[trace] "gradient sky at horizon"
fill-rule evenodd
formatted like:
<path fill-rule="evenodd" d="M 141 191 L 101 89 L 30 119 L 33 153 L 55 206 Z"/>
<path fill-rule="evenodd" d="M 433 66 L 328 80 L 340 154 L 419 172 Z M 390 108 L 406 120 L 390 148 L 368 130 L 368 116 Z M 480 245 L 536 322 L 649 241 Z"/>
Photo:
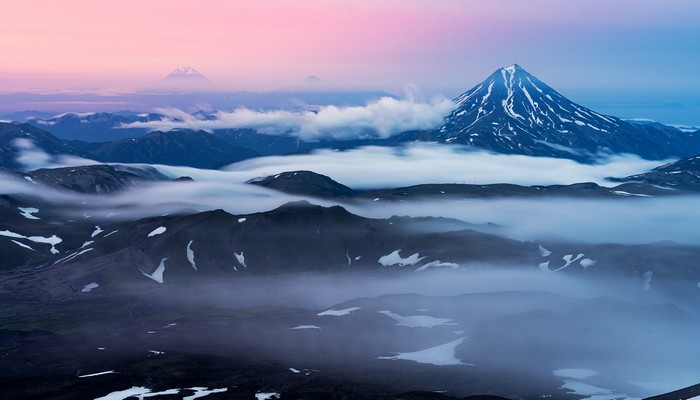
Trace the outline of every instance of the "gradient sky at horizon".
<path fill-rule="evenodd" d="M 319 75 L 324 81 L 348 87 L 371 87 L 400 93 L 403 87 L 415 86 L 429 94 L 439 92 L 452 96 L 471 87 L 499 67 L 516 62 L 552 86 L 595 103 L 619 93 L 689 98 L 700 92 L 700 82 L 694 69 L 700 59 L 700 1 L 690 0 L 641 1 L 637 0 L 534 0 L 522 1 L 498 0 L 481 1 L 467 0 L 237 0 L 169 1 L 137 0 L 5 1 L 0 7 L 3 22 L 0 26 L 0 92 L 80 90 L 100 92 L 128 91 L 152 85 L 178 66 L 190 65 L 226 89 L 265 90 L 301 84 L 307 75 Z"/>

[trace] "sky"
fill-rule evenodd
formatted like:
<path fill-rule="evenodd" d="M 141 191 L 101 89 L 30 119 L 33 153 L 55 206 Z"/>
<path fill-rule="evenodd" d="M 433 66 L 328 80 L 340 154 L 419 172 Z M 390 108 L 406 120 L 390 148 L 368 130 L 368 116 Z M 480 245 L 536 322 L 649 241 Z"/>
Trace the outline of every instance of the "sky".
<path fill-rule="evenodd" d="M 301 84 L 308 75 L 315 75 L 326 81 L 346 87 L 376 88 L 400 94 L 407 86 L 429 94 L 438 93 L 451 97 L 471 88 L 499 67 L 517 63 L 564 94 L 589 104 L 615 103 L 619 106 L 646 95 L 649 107 L 660 101 L 683 104 L 697 101 L 700 84 L 694 70 L 700 59 L 700 2 L 693 0 L 592 0 L 572 2 L 567 0 L 491 1 L 453 0 L 205 0 L 196 2 L 184 0 L 72 0 L 68 2 L 45 0 L 2 1 L 0 32 L 0 92 L 23 91 L 81 91 L 111 93 L 147 88 L 179 66 L 191 66 L 225 89 L 260 91 Z"/>

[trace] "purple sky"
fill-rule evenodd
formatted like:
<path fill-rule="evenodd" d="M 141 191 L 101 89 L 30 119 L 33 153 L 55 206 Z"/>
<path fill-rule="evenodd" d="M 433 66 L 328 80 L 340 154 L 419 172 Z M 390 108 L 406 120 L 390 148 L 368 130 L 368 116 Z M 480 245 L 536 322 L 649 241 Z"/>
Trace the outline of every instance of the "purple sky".
<path fill-rule="evenodd" d="M 301 85 L 305 77 L 314 73 L 330 85 L 377 88 L 401 94 L 405 87 L 416 87 L 425 94 L 442 93 L 450 98 L 474 85 L 498 68 L 515 62 L 574 100 L 604 107 L 607 102 L 620 109 L 630 102 L 651 101 L 645 107 L 687 107 L 699 102 L 700 84 L 695 68 L 700 64 L 700 2 L 695 0 L 585 0 L 474 1 L 470 0 L 266 0 L 209 1 L 76 0 L 66 3 L 49 0 L 27 0 L 20 2 L 4 2 L 0 9 L 4 24 L 0 24 L 0 92 L 18 91 L 49 92 L 62 91 L 123 92 L 151 86 L 176 67 L 190 65 L 226 89 L 264 90 Z"/>

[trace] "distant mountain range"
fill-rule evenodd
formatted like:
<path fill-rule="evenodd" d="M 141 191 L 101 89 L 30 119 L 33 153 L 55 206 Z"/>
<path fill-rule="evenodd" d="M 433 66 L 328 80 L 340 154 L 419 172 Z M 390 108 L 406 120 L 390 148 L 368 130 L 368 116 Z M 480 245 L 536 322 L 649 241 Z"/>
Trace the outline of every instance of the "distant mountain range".
<path fill-rule="evenodd" d="M 0 123 L 0 168 L 15 169 L 25 169 L 20 157 L 28 152 L 23 146 L 21 140 L 30 141 L 39 151 L 52 155 L 72 155 L 104 162 L 143 163 L 189 166 L 200 168 L 216 168 L 230 163 L 257 156 L 256 152 L 248 148 L 232 145 L 217 137 L 203 131 L 192 131 L 188 130 L 169 132 L 151 132 L 139 137 L 100 143 L 90 143 L 75 141 L 62 141 L 51 134 L 30 124 L 8 123 Z"/>
<path fill-rule="evenodd" d="M 516 64 L 497 70 L 484 81 L 455 99 L 456 107 L 444 120 L 442 125 L 433 130 L 403 132 L 386 139 L 328 140 L 303 141 L 292 136 L 263 134 L 251 129 L 218 129 L 209 134 L 185 129 L 164 134 L 141 128 L 123 128 L 127 124 L 164 119 L 163 115 L 152 113 L 66 113 L 48 118 L 37 112 L 15 113 L 18 119 L 25 118 L 34 127 L 30 132 L 37 135 L 36 144 L 50 154 L 66 153 L 111 162 L 161 163 L 209 168 L 260 155 L 279 155 L 303 152 L 320 148 L 345 149 L 368 145 L 395 146 L 416 141 L 461 145 L 499 153 L 566 158 L 593 163 L 600 155 L 630 153 L 650 160 L 700 155 L 700 131 L 689 132 L 655 122 L 639 121 L 625 121 L 615 117 L 603 115 L 572 102 Z M 0 139 L 1 165 L 7 168 L 17 168 L 8 136 L 4 134 Z M 191 68 L 181 68 L 172 73 L 172 79 L 207 79 Z M 195 114 L 199 119 L 216 119 L 216 114 L 200 111 Z M 3 124 L 0 129 L 7 132 L 16 131 L 18 124 Z M 332 93 L 317 93 L 318 101 L 327 100 Z"/>

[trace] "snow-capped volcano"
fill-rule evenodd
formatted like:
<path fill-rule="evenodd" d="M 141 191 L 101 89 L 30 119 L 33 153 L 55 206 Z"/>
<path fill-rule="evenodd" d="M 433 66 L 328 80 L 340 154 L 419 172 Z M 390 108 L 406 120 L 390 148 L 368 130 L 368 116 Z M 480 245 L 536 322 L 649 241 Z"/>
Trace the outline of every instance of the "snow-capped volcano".
<path fill-rule="evenodd" d="M 555 90 L 516 64 L 496 70 L 484 81 L 455 99 L 457 107 L 446 119 L 446 123 L 436 130 L 441 140 L 450 143 L 461 143 L 500 152 L 552 156 L 561 156 L 565 153 L 587 157 L 586 154 L 607 151 L 618 153 L 632 153 L 656 159 L 700 152 L 700 142 L 691 135 L 666 127 L 642 126 L 628 123 L 616 117 L 606 116 L 570 101 Z"/>
<path fill-rule="evenodd" d="M 180 79 L 205 80 L 209 79 L 194 69 L 188 66 L 183 66 L 185 67 L 180 67 L 176 69 L 166 76 L 165 79 Z"/>

